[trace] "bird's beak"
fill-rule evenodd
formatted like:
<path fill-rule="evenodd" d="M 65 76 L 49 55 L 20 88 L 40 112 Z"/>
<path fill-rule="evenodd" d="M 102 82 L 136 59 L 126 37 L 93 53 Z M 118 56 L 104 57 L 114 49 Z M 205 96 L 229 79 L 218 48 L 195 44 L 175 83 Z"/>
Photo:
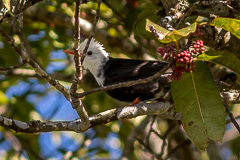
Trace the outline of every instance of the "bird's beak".
<path fill-rule="evenodd" d="M 76 53 L 71 49 L 66 50 L 62 51 L 65 52 L 65 53 L 74 55 Z"/>

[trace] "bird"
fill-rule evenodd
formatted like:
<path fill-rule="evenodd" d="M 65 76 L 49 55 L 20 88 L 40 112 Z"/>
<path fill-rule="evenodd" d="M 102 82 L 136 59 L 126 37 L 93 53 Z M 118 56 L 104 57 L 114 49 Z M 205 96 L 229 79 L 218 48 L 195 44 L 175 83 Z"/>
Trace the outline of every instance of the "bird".
<path fill-rule="evenodd" d="M 99 86 L 106 86 L 114 84 L 142 79 L 148 78 L 161 70 L 168 65 L 168 62 L 162 61 L 139 60 L 137 59 L 112 58 L 109 53 L 105 50 L 104 46 L 97 41 L 92 37 L 87 52 L 82 64 L 85 69 L 88 69 L 95 78 Z M 171 68 L 165 74 L 147 83 L 139 84 L 128 87 L 123 87 L 115 89 L 104 91 L 111 97 L 120 101 L 127 102 L 132 102 L 133 105 L 136 100 L 136 102 L 163 98 L 164 95 L 169 91 L 170 87 L 171 79 L 166 76 L 172 73 Z M 82 53 L 87 43 L 87 39 L 80 43 L 80 53 Z M 76 53 L 71 49 L 67 49 L 69 50 L 64 50 L 65 53 L 74 55 Z"/>

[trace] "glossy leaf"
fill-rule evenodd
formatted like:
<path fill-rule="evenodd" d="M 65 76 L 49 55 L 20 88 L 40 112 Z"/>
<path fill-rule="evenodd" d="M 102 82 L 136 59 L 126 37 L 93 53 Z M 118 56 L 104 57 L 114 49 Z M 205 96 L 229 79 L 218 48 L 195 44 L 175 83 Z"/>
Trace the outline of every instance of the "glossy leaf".
<path fill-rule="evenodd" d="M 197 25 L 196 21 L 195 23 L 194 23 L 187 27 L 183 28 L 179 30 L 175 30 L 172 32 L 176 35 L 178 35 L 184 37 L 188 36 L 189 34 L 195 32 Z"/>
<path fill-rule="evenodd" d="M 236 73 L 238 73 L 240 76 L 240 61 L 234 54 L 230 52 L 225 50 L 226 51 L 208 51 L 198 57 L 198 60 L 202 60 L 216 63 L 224 66 L 230 69 Z"/>
<path fill-rule="evenodd" d="M 196 66 L 194 72 L 189 73 L 184 75 L 180 81 L 172 81 L 172 94 L 175 106 L 178 112 L 182 114 L 183 118 L 183 126 L 187 134 L 191 140 L 198 148 L 203 149 L 207 147 L 209 140 L 222 141 L 223 136 L 225 128 L 225 113 L 222 101 L 217 87 L 214 82 L 210 71 L 205 63 L 201 61 L 197 61 Z"/>
<path fill-rule="evenodd" d="M 6 10 L 11 11 L 10 8 L 10 0 L 3 0 L 4 6 L 8 9 Z"/>
<path fill-rule="evenodd" d="M 157 24 L 154 23 L 147 19 L 146 22 L 146 30 L 150 32 L 151 32 L 150 29 L 152 26 L 156 31 L 157 36 L 158 34 L 158 39 L 163 43 L 167 43 L 179 40 L 180 39 L 187 36 L 191 33 L 195 32 L 197 24 L 198 23 L 193 23 L 193 24 L 187 27 L 183 28 L 179 30 L 175 30 L 175 28 L 173 31 L 169 31 L 162 27 Z"/>
<path fill-rule="evenodd" d="M 217 18 L 213 20 L 210 24 L 211 26 L 215 26 L 220 27 L 230 32 L 234 35 L 239 39 L 240 39 L 240 20 L 228 18 Z"/>
<path fill-rule="evenodd" d="M 150 32 L 151 32 L 150 29 L 152 27 L 157 31 L 155 32 L 159 35 L 159 39 L 161 40 L 164 39 L 167 34 L 171 32 L 166 29 L 155 23 L 148 19 L 146 19 L 146 30 Z"/>

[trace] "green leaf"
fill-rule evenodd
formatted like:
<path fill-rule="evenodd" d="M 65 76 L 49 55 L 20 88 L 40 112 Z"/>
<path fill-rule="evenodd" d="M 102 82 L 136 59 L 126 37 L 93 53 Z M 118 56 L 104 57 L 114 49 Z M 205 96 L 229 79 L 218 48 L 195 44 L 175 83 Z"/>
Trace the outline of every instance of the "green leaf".
<path fill-rule="evenodd" d="M 155 23 L 148 19 L 146 19 L 146 30 L 150 32 L 151 32 L 150 29 L 152 26 L 156 31 L 157 34 L 158 32 L 159 38 L 160 40 L 164 39 L 166 35 L 170 33 L 171 32 L 166 29 Z"/>
<path fill-rule="evenodd" d="M 223 51 L 215 51 L 211 50 L 204 53 L 198 57 L 198 60 L 202 60 L 216 63 L 224 66 L 230 69 L 236 73 L 240 75 L 240 61 L 234 54 L 230 52 L 225 50 Z"/>
<path fill-rule="evenodd" d="M 145 26 L 146 20 L 146 19 L 150 19 L 150 20 L 155 22 L 159 21 L 161 17 L 156 13 L 158 13 L 160 9 L 159 7 L 155 5 L 150 5 L 152 6 L 145 7 L 138 15 L 134 23 L 133 27 L 133 31 L 136 37 L 137 36 L 138 36 L 146 34 Z"/>
<path fill-rule="evenodd" d="M 10 7 L 10 0 L 3 0 L 4 5 L 7 9 L 7 10 L 11 12 Z"/>
<path fill-rule="evenodd" d="M 183 28 L 179 30 L 175 30 L 173 31 L 174 35 L 178 35 L 182 37 L 185 37 L 189 35 L 190 33 L 194 33 L 196 29 L 197 25 L 196 21 L 195 23 L 194 23 L 187 27 Z"/>
<path fill-rule="evenodd" d="M 240 20 L 228 18 L 215 18 L 210 24 L 211 26 L 215 26 L 220 27 L 230 32 L 234 35 L 239 39 L 240 39 Z"/>
<path fill-rule="evenodd" d="M 160 42 L 164 43 L 168 43 L 179 40 L 180 39 L 187 36 L 191 33 L 195 32 L 197 24 L 196 22 L 189 26 L 181 29 L 180 30 L 176 30 L 174 29 L 173 31 L 169 31 L 162 27 L 157 24 L 154 23 L 147 19 L 146 22 L 146 30 L 150 32 L 151 32 L 150 29 L 152 27 L 155 29 L 157 34 L 158 34 L 158 38 Z"/>
<path fill-rule="evenodd" d="M 4 93 L 0 90 L 0 104 L 4 104 L 8 103 L 8 99 Z"/>
<path fill-rule="evenodd" d="M 201 61 L 197 61 L 196 66 L 194 71 L 184 75 L 180 81 L 172 81 L 172 94 L 175 106 L 178 112 L 182 114 L 183 118 L 183 126 L 187 134 L 191 140 L 198 148 L 203 149 L 207 147 L 209 140 L 222 141 L 223 136 L 225 128 L 225 113 L 221 97 L 220 97 L 218 88 L 215 84 L 210 71 L 206 64 Z"/>

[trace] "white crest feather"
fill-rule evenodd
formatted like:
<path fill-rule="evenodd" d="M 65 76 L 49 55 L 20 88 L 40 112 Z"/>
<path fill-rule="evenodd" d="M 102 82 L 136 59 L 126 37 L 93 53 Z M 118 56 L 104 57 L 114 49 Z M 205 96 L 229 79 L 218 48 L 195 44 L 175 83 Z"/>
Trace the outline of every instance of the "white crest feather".
<path fill-rule="evenodd" d="M 101 44 L 93 38 L 92 38 L 89 45 L 88 50 L 88 51 L 92 51 L 92 52 L 96 51 L 100 54 L 102 54 L 107 58 L 109 55 L 110 54 L 106 52 L 105 49 L 102 44 Z M 87 43 L 88 39 L 85 39 L 80 45 L 80 52 L 83 53 L 83 49 L 84 50 Z"/>
<path fill-rule="evenodd" d="M 89 45 L 87 52 L 88 53 L 90 50 L 92 53 L 91 55 L 87 54 L 84 60 L 83 63 L 84 68 L 89 69 L 90 72 L 92 73 L 99 85 L 103 86 L 105 80 L 103 67 L 109 58 L 109 53 L 106 52 L 104 47 L 103 46 L 103 45 L 96 41 L 92 38 Z M 83 53 L 83 49 L 84 50 L 88 40 L 86 38 L 80 45 L 80 52 Z"/>

